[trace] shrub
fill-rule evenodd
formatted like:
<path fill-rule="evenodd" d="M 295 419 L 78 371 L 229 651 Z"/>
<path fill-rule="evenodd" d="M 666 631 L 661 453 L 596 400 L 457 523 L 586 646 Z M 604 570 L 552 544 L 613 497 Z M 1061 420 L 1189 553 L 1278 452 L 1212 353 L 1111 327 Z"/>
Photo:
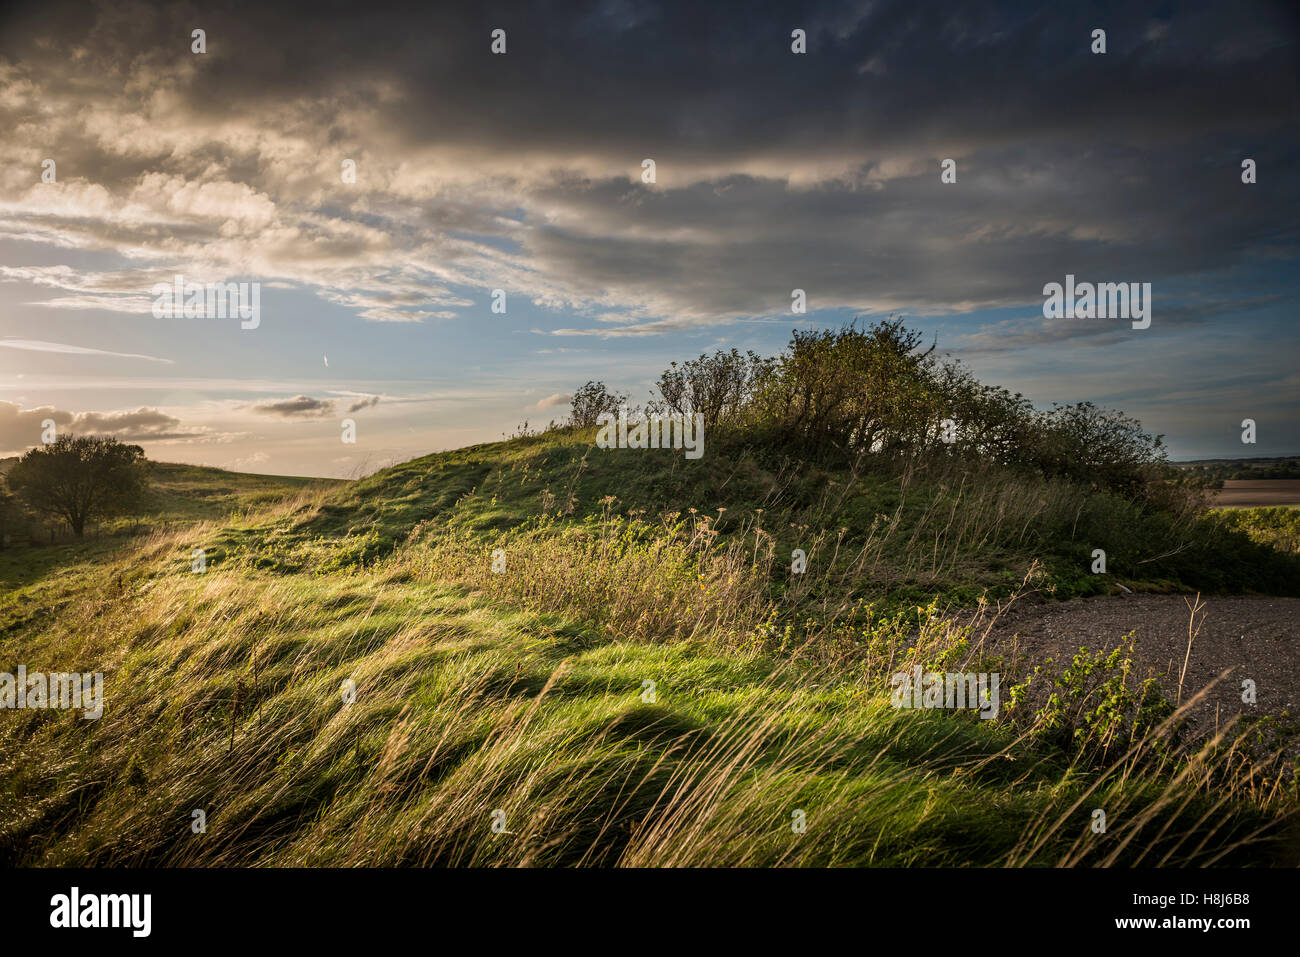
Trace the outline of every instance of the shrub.
<path fill-rule="evenodd" d="M 611 392 L 603 382 L 588 381 L 585 385 L 576 390 L 571 401 L 571 411 L 569 423 L 572 427 L 583 429 L 594 428 L 600 415 L 605 413 L 616 414 L 619 406 L 626 403 L 628 396 Z"/>
<path fill-rule="evenodd" d="M 1181 515 L 1205 507 L 1206 478 L 1175 469 L 1167 462 L 1162 437 L 1145 432 L 1133 417 L 1086 402 L 1059 405 L 1038 413 L 1023 395 L 980 383 L 956 361 L 939 361 L 918 332 L 906 329 L 901 320 L 888 319 L 860 329 L 855 321 L 837 330 L 794 331 L 786 351 L 773 358 L 722 350 L 666 369 L 657 383 L 659 397 L 647 404 L 647 410 L 703 415 L 709 429 L 731 432 L 742 426 L 765 446 L 781 448 L 804 459 L 832 465 L 867 455 L 914 459 L 941 456 L 987 462 L 1066 479 L 1095 490 L 1104 490 Z M 593 427 L 602 412 L 615 412 L 627 399 L 598 382 L 589 382 L 575 393 L 571 423 L 582 428 Z"/>
<path fill-rule="evenodd" d="M 737 423 L 752 402 L 755 388 L 770 372 L 777 360 L 760 358 L 751 351 L 744 355 L 733 349 L 728 352 L 719 350 L 712 356 L 702 355 L 679 366 L 675 361 L 661 376 L 657 385 L 664 410 L 682 415 L 703 414 L 707 423 L 715 429 L 724 428 Z"/>
<path fill-rule="evenodd" d="M 1099 763 L 1123 753 L 1140 741 L 1149 741 L 1164 731 L 1167 746 L 1177 745 L 1178 727 L 1161 728 L 1176 709 L 1162 694 L 1155 678 L 1138 681 L 1132 676 L 1134 637 L 1130 632 L 1127 646 L 1100 653 L 1082 647 L 1060 674 L 1052 673 L 1052 659 L 1037 667 L 1025 682 L 1012 688 L 1010 711 L 1015 714 L 1039 685 L 1045 685 L 1045 698 L 1026 722 L 1031 735 L 1065 751 Z"/>

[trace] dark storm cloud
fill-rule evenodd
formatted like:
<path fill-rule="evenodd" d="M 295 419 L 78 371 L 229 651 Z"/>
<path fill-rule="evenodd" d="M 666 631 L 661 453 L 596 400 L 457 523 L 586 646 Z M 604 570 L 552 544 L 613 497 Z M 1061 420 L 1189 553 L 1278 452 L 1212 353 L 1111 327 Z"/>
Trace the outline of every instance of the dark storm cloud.
<path fill-rule="evenodd" d="M 1077 339 L 1093 345 L 1107 345 L 1124 341 L 1130 335 L 1128 322 L 1109 319 L 1044 319 L 1040 314 L 1021 319 L 1008 320 L 988 326 L 974 333 L 958 336 L 946 343 L 949 349 L 967 356 L 988 353 L 1004 353 L 1035 345 L 1048 345 L 1070 339 Z M 1218 318 L 1246 318 L 1253 312 L 1286 303 L 1290 297 L 1274 294 L 1234 300 L 1161 305 L 1158 316 L 1159 328 L 1163 330 L 1199 327 Z"/>
<path fill-rule="evenodd" d="M 1249 131 L 1285 122 L 1295 105 L 1295 21 L 1283 3 L 1202 4 L 1124 4 L 1098 10 L 1038 4 L 812 3 L 787 12 L 741 5 L 684 3 L 468 4 L 150 4 L 128 1 L 102 5 L 43 3 L 11 12 L 0 54 L 14 60 L 52 61 L 57 51 L 72 49 L 113 77 L 144 65 L 164 73 L 188 53 L 190 29 L 206 29 L 210 50 L 202 71 L 170 78 L 196 114 L 239 115 L 252 105 L 328 95 L 364 103 L 406 142 L 453 141 L 562 153 L 584 150 L 639 154 L 647 145 L 688 156 L 792 155 L 850 146 L 866 153 L 931 144 L 1071 139 L 1082 148 L 1104 130 L 1103 141 L 1153 144 L 1226 126 Z M 82 82 L 74 69 L 51 73 L 50 92 L 104 95 L 112 85 Z M 798 59 L 790 54 L 790 29 L 807 29 L 810 53 Z M 507 29 L 508 56 L 487 55 L 489 31 Z M 1091 55 L 1088 33 L 1099 26 L 1108 30 L 1108 54 Z"/>
<path fill-rule="evenodd" d="M 369 319 L 399 322 L 451 316 L 467 302 L 448 290 L 502 275 L 539 302 L 593 318 L 616 311 L 622 322 L 584 322 L 562 332 L 612 337 L 651 334 L 747 315 L 788 312 L 791 288 L 806 289 L 810 307 L 951 311 L 1029 303 L 1067 273 L 1098 281 L 1164 282 L 1296 255 L 1296 22 L 1283 3 L 1127 4 L 1090 9 L 1041 4 L 817 3 L 795 7 L 607 2 L 564 5 L 201 4 L 159 7 L 129 3 L 18 8 L 2 31 L 0 125 L 33 142 L 10 143 L 13 169 L 54 155 L 76 189 L 66 208 L 35 197 L 0 229 L 34 238 L 72 232 L 86 241 L 169 259 L 256 260 L 266 273 L 310 284 Z M 336 188 L 339 157 L 358 159 L 357 189 Z M 39 122 L 65 102 L 88 111 L 86 122 Z M 189 53 L 191 29 L 207 30 L 208 54 Z M 940 184 L 939 162 L 956 158 L 958 183 Z M 508 54 L 491 56 L 489 33 L 506 29 Z M 1259 184 L 1240 183 L 1241 159 L 1258 162 Z M 792 28 L 808 31 L 808 54 L 790 53 Z M 639 182 L 642 158 L 656 159 L 657 184 Z M 1107 30 L 1107 54 L 1089 52 L 1094 28 Z M 96 130 L 92 111 L 119 122 Z M 408 263 L 400 276 L 379 268 Z"/>

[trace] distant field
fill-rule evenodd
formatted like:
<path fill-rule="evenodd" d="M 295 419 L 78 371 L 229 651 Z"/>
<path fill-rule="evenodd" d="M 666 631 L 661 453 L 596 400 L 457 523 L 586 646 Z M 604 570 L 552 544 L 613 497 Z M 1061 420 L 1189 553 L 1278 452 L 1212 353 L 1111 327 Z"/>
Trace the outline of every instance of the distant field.
<path fill-rule="evenodd" d="M 1300 479 L 1276 479 L 1274 480 L 1225 480 L 1223 489 L 1215 496 L 1214 507 L 1221 508 L 1231 508 L 1300 505 Z"/>
<path fill-rule="evenodd" d="M 241 473 L 203 466 L 151 462 L 149 489 L 137 512 L 92 526 L 84 539 L 75 539 L 63 530 L 57 543 L 44 544 L 44 526 L 38 532 L 39 545 L 29 545 L 25 534 L 16 534 L 8 545 L 0 544 L 0 593 L 30 585 L 56 570 L 105 561 L 133 537 L 153 529 L 229 518 L 243 511 L 266 506 L 300 490 L 344 484 L 337 480 Z M 1 475 L 17 459 L 0 460 Z"/>

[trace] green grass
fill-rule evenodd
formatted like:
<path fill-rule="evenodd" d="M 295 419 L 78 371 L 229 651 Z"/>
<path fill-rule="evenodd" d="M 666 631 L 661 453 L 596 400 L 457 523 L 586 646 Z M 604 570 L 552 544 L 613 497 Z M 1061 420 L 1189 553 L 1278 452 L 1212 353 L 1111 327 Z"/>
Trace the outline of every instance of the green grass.
<path fill-rule="evenodd" d="M 335 487 L 347 484 L 341 481 L 318 478 L 241 473 L 208 467 L 168 463 L 152 463 L 150 473 L 150 492 L 143 506 L 132 519 L 147 524 L 167 522 L 213 520 L 281 501 L 287 493 L 317 487 Z"/>
<path fill-rule="evenodd" d="M 97 722 L 61 711 L 8 711 L 0 725 L 0 861 L 51 865 L 892 865 L 901 866 L 1284 863 L 1296 838 L 1294 788 L 1228 740 L 1191 755 L 1171 751 L 1171 727 L 1149 729 L 1088 758 L 1046 741 L 1026 714 L 980 722 L 971 714 L 891 708 L 888 675 L 916 664 L 943 670 L 997 670 L 964 629 L 934 613 L 938 599 L 1008 590 L 1040 559 L 1069 565 L 1089 543 L 1076 530 L 1125 536 L 1161 529 L 1159 516 L 1129 513 L 1107 519 L 1106 504 L 1054 483 L 1009 484 L 990 474 L 821 473 L 732 451 L 689 463 L 679 455 L 604 452 L 564 433 L 432 455 L 335 488 L 173 471 L 148 535 L 96 543 L 0 601 L 0 670 L 104 672 L 107 710 Z M 789 575 L 790 548 L 808 549 L 811 573 Z M 1272 551 L 1247 542 L 1241 555 L 1265 569 Z M 1088 827 L 1098 806 L 1111 823 L 1101 836 Z M 194 547 L 210 556 L 204 574 L 189 569 Z M 207 832 L 192 833 L 193 810 L 206 812 Z M 505 571 L 492 570 L 494 549 L 506 553 Z M 493 812 L 503 811 L 505 833 L 493 833 Z"/>
<path fill-rule="evenodd" d="M 109 707 L 97 723 L 50 712 L 15 712 L 4 725 L 0 847 L 11 862 L 70 865 L 155 864 L 658 864 L 979 865 L 1006 863 L 1121 863 L 1261 859 L 1232 844 L 1269 819 L 1248 805 L 1196 827 L 1217 801 L 1211 793 L 1167 795 L 1168 782 L 1076 768 L 1015 738 L 1014 732 L 956 715 L 894 711 L 870 682 L 795 667 L 758 654 L 720 653 L 700 644 L 629 644 L 557 618 L 481 604 L 453 587 L 356 575 L 302 579 L 266 573 L 191 575 L 173 572 L 110 604 L 89 596 L 74 599 L 57 626 L 26 648 L 28 668 L 59 668 L 70 653 L 108 671 Z M 1105 841 L 1087 836 L 1092 806 L 1112 808 L 1113 829 Z M 357 702 L 345 706 L 338 689 L 347 678 L 356 681 Z M 808 832 L 795 835 L 789 824 L 794 810 L 805 811 Z M 493 835 L 491 813 L 503 809 L 508 834 Z M 207 813 L 207 833 L 192 834 L 191 812 Z M 656 702 L 641 699 L 646 680 L 655 681 Z M 1127 828 L 1140 838 L 1123 848 Z"/>
<path fill-rule="evenodd" d="M 333 487 L 343 483 L 313 478 L 244 474 L 215 468 L 169 463 L 151 463 L 149 492 L 131 515 L 114 517 L 97 525 L 80 541 L 63 532 L 54 544 L 47 544 L 47 531 L 34 530 L 38 544 L 30 544 L 23 535 L 13 534 L 9 545 L 0 549 L 0 589 L 19 591 L 56 571 L 76 575 L 77 570 L 104 562 L 133 537 L 170 525 L 187 525 L 202 521 L 217 520 L 282 500 L 289 493 L 319 487 Z"/>
<path fill-rule="evenodd" d="M 1120 581 L 1132 589 L 1300 594 L 1300 561 L 1257 542 L 1231 526 L 1196 516 L 1177 519 L 1110 494 L 988 466 L 943 462 L 866 464 L 860 471 L 828 470 L 784 460 L 767 452 L 732 444 L 693 462 L 670 450 L 600 450 L 584 436 L 560 432 L 425 456 L 350 484 L 313 508 L 230 531 L 222 546 L 245 554 L 256 553 L 262 566 L 298 571 L 319 567 L 318 542 L 336 543 L 326 568 L 361 566 L 389 553 L 418 527 L 491 537 L 547 515 L 574 522 L 612 512 L 655 522 L 667 515 L 712 520 L 711 529 L 724 538 L 744 538 L 760 527 L 777 566 L 788 567 L 794 548 L 805 551 L 837 598 L 845 594 L 909 605 L 935 598 L 970 603 L 982 594 L 1007 596 L 1035 564 L 1047 570 L 1046 586 L 1062 597 L 1107 593 Z M 1092 552 L 1099 547 L 1107 552 L 1108 576 L 1091 574 Z"/>

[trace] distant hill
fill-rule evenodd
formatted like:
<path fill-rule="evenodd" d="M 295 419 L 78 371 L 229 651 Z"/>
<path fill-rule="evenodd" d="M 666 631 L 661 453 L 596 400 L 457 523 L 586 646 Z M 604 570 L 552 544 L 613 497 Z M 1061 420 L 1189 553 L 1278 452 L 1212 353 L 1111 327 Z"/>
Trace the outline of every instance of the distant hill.
<path fill-rule="evenodd" d="M 205 521 L 223 521 L 247 510 L 263 508 L 301 491 L 336 488 L 347 483 L 339 480 L 247 474 L 209 467 L 151 461 L 149 484 L 144 498 L 134 513 L 112 518 L 92 527 L 84 540 L 76 540 L 63 525 L 24 510 L 17 520 L 4 529 L 0 542 L 12 547 L 0 548 L 0 589 L 30 582 L 73 561 L 104 561 L 136 536 L 161 528 L 174 528 Z M 17 460 L 17 456 L 0 460 L 0 475 L 6 474 Z M 32 542 L 40 543 L 40 547 L 25 547 Z"/>
<path fill-rule="evenodd" d="M 1300 456 L 1284 456 L 1280 457 L 1261 457 L 1206 459 L 1174 463 L 1178 468 L 1218 481 L 1240 480 L 1300 479 Z"/>
<path fill-rule="evenodd" d="M 219 519 L 236 510 L 261 506 L 283 498 L 286 493 L 310 487 L 331 488 L 348 484 L 345 480 L 339 480 L 233 472 L 218 468 L 174 463 L 152 462 L 150 490 L 145 513 L 146 518 L 165 521 Z"/>

